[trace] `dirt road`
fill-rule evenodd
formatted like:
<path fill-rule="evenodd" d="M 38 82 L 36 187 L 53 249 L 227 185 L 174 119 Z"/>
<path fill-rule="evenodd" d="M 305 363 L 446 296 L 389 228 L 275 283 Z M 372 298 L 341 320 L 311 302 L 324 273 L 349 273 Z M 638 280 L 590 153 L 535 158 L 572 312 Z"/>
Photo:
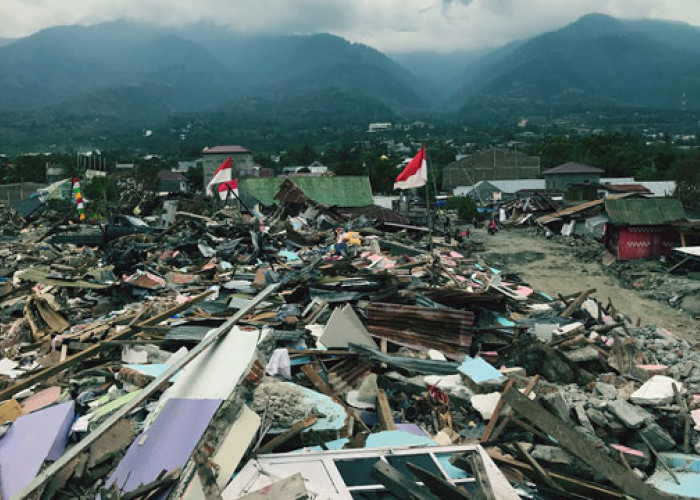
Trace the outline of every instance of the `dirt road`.
<path fill-rule="evenodd" d="M 662 302 L 641 296 L 643 292 L 622 288 L 617 282 L 616 277 L 606 274 L 605 268 L 599 263 L 581 262 L 563 245 L 555 241 L 533 236 L 517 229 L 501 231 L 493 236 L 488 236 L 485 230 L 478 229 L 474 236 L 484 241 L 485 248 L 483 256 L 490 265 L 503 267 L 504 272 L 517 274 L 525 281 L 535 288 L 555 297 L 559 293 L 566 295 L 589 289 L 597 289 L 595 296 L 605 304 L 609 297 L 618 311 L 629 316 L 634 323 L 640 318 L 643 325 L 655 324 L 659 327 L 665 328 L 673 334 L 694 342 L 700 342 L 700 322 Z"/>

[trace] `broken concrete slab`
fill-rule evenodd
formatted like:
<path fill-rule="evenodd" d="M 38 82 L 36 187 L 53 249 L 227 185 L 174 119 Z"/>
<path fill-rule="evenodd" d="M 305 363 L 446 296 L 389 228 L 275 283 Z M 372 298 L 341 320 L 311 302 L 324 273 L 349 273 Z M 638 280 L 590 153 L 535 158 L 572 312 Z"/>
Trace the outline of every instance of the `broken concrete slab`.
<path fill-rule="evenodd" d="M 667 451 L 673 449 L 676 445 L 676 443 L 669 433 L 655 422 L 651 421 L 646 421 L 644 426 L 639 431 L 657 451 Z"/>
<path fill-rule="evenodd" d="M 333 312 L 321 336 L 320 341 L 326 348 L 347 348 L 350 343 L 362 345 L 378 350 L 378 346 L 361 321 L 351 306 L 348 304 L 343 307 L 336 307 Z"/>
<path fill-rule="evenodd" d="M 506 380 L 506 377 L 497 369 L 480 357 L 474 358 L 467 356 L 464 362 L 458 367 L 458 371 L 463 374 L 470 388 L 476 392 L 480 393 L 489 392 L 495 389 L 500 389 Z"/>
<path fill-rule="evenodd" d="M 560 389 L 555 392 L 541 396 L 541 402 L 562 420 L 566 422 L 571 422 L 570 414 L 571 412 L 571 408 L 564 395 Z"/>
<path fill-rule="evenodd" d="M 631 429 L 638 429 L 648 420 L 653 419 L 652 415 L 644 409 L 634 405 L 630 404 L 623 400 L 618 399 L 609 403 L 608 402 L 608 407 L 617 418 L 627 427 Z"/>
<path fill-rule="evenodd" d="M 672 384 L 676 384 L 678 391 L 682 393 L 685 390 L 683 384 L 670 377 L 659 375 L 655 375 L 642 385 L 638 390 L 631 394 L 630 398 L 632 402 L 636 404 L 653 406 L 658 405 L 668 404 L 675 401 L 675 397 Z"/>
<path fill-rule="evenodd" d="M 617 399 L 618 395 L 618 390 L 614 385 L 601 382 L 597 381 L 595 384 L 595 390 L 597 394 L 601 396 L 601 398 L 608 400 L 612 400 Z"/>
<path fill-rule="evenodd" d="M 565 350 L 564 354 L 568 359 L 576 363 L 579 363 L 591 361 L 598 359 L 600 357 L 600 353 L 594 348 L 590 346 L 587 346 L 572 350 L 566 351 Z"/>
<path fill-rule="evenodd" d="M 501 392 L 490 392 L 492 393 L 480 394 L 476 394 L 471 397 L 471 404 L 474 409 L 479 412 L 484 420 L 490 419 L 501 397 Z"/>

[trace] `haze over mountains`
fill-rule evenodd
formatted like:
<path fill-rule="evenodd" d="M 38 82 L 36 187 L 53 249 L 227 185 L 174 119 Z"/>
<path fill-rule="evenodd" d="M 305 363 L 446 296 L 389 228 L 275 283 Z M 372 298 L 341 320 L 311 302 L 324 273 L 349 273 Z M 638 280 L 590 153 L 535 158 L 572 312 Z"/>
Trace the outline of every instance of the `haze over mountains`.
<path fill-rule="evenodd" d="M 561 29 L 491 50 L 445 54 L 419 53 L 388 56 L 372 48 L 328 34 L 301 36 L 245 36 L 212 26 L 193 26 L 181 29 L 157 27 L 121 21 L 92 26 L 67 26 L 50 28 L 17 40 L 0 40 L 0 130 L 13 127 L 11 121 L 34 115 L 41 122 L 76 124 L 80 121 L 98 121 L 105 127 L 125 127 L 157 122 L 168 116 L 187 113 L 237 114 L 240 119 L 270 121 L 276 116 L 289 122 L 322 118 L 336 124 L 346 120 L 381 120 L 401 116 L 416 117 L 442 115 L 454 120 L 467 119 L 474 111 L 485 107 L 516 112 L 573 107 L 608 106 L 678 109 L 700 109 L 700 28 L 676 22 L 620 20 L 592 13 Z"/>

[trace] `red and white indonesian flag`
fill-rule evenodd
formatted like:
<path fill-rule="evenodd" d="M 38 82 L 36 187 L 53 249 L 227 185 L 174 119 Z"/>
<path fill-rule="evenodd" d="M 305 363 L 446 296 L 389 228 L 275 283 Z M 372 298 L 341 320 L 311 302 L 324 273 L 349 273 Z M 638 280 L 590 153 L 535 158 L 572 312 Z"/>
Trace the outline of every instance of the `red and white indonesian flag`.
<path fill-rule="evenodd" d="M 231 157 L 228 157 L 215 172 L 211 180 L 208 184 L 206 190 L 206 194 L 213 197 L 213 187 L 226 182 L 232 181 L 232 166 Z"/>
<path fill-rule="evenodd" d="M 234 180 L 224 182 L 219 184 L 218 189 L 219 196 L 221 200 L 226 200 L 230 198 L 238 196 L 238 190 L 237 179 L 232 179 Z"/>
<path fill-rule="evenodd" d="M 397 178 L 394 184 L 394 189 L 403 189 L 401 190 L 416 188 L 424 186 L 427 182 L 427 165 L 425 153 L 425 145 L 423 145 L 421 149 L 413 159 L 409 163 Z"/>

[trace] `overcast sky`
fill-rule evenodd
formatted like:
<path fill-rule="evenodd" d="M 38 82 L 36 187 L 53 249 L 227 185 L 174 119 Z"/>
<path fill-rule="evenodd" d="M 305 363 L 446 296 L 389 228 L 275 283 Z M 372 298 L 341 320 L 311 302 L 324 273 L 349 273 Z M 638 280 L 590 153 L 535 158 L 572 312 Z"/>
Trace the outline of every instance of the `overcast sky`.
<path fill-rule="evenodd" d="M 352 41 L 362 42 L 387 52 L 427 51 L 436 50 L 443 52 L 499 46 L 510 41 L 560 27 L 587 13 L 600 12 L 623 18 L 662 18 L 700 25 L 700 0 L 0 0 L 0 38 L 25 36 L 48 26 L 64 24 L 92 24 L 121 18 L 170 25 L 179 25 L 204 21 L 226 24 L 237 30 L 252 33 L 277 33 L 281 34 L 327 32 L 343 36 Z"/>

